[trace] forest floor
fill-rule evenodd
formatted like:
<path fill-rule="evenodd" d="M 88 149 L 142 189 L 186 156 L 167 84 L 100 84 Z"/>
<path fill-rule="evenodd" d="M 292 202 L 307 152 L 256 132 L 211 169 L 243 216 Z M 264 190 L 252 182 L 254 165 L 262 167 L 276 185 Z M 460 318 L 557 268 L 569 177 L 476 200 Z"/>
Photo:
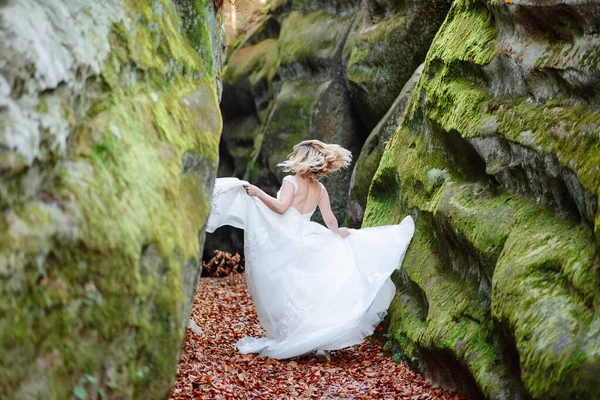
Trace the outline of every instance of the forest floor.
<path fill-rule="evenodd" d="M 188 329 L 182 350 L 175 387 L 171 396 L 171 400 L 196 399 L 411 399 L 442 399 L 463 400 L 461 396 L 436 388 L 402 363 L 393 363 L 389 353 L 384 351 L 382 341 L 370 338 L 362 344 L 343 350 L 331 352 L 332 360 L 328 362 L 320 362 L 315 358 L 305 357 L 282 361 L 241 354 L 233 347 L 237 341 L 245 335 L 262 336 L 263 331 L 258 322 L 253 303 L 249 297 L 243 274 L 237 274 L 224 278 L 202 278 L 198 286 L 191 317 L 201 329 Z"/>

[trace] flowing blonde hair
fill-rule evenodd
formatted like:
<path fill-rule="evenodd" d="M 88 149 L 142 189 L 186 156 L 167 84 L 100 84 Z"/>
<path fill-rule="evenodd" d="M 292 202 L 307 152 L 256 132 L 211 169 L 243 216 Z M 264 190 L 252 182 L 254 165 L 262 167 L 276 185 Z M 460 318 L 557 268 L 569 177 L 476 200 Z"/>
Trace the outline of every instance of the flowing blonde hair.
<path fill-rule="evenodd" d="M 348 166 L 351 162 L 352 156 L 351 152 L 336 144 L 327 144 L 317 140 L 306 140 L 294 146 L 292 153 L 290 153 L 287 160 L 276 165 L 282 167 L 285 172 L 294 172 L 300 175 L 316 178 L 317 177 L 327 175 Z"/>

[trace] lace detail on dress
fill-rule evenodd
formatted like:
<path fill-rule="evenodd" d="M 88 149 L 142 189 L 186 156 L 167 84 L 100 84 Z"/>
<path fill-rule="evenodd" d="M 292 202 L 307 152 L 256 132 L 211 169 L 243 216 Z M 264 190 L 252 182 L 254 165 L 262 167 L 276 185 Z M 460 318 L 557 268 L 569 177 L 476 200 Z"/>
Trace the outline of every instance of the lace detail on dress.
<path fill-rule="evenodd" d="M 259 320 L 266 332 L 265 337 L 255 339 L 247 338 L 238 342 L 238 348 L 244 353 L 250 352 L 274 358 L 290 358 L 318 349 L 338 349 L 360 343 L 372 332 L 388 308 L 396 292 L 389 275 L 399 267 L 414 230 L 414 223 L 409 216 L 400 225 L 357 230 L 345 239 L 310 220 L 311 213 L 302 214 L 292 207 L 282 215 L 274 212 L 258 199 L 248 196 L 242 187 L 246 182 L 233 178 L 219 178 L 215 183 L 214 195 L 211 202 L 212 211 L 207 224 L 215 228 L 226 224 L 244 229 L 246 257 L 246 280 L 249 292 L 253 298 Z M 320 191 L 311 183 L 309 200 L 317 200 Z"/>
<path fill-rule="evenodd" d="M 298 322 L 304 320 L 311 307 L 312 303 L 310 302 L 308 297 L 301 288 L 297 288 L 291 293 L 289 303 L 286 305 L 283 317 L 278 325 L 277 331 L 278 337 L 282 338 L 286 337 L 291 333 L 290 330 L 296 326 Z"/>
<path fill-rule="evenodd" d="M 268 231 L 263 229 L 263 230 L 252 232 L 247 235 L 244 240 L 245 241 L 244 248 L 246 262 L 251 265 L 255 265 L 256 259 L 256 251 L 258 247 L 265 243 L 268 239 L 269 235 Z"/>
<path fill-rule="evenodd" d="M 228 186 L 220 188 L 217 188 L 213 194 L 211 202 L 211 213 L 214 215 L 220 215 L 219 206 L 219 202 L 218 202 L 221 197 L 227 193 L 238 188 L 239 186 L 235 185 L 237 186 Z"/>
<path fill-rule="evenodd" d="M 229 206 L 228 202 L 223 202 L 222 197 L 234 190 L 238 189 L 240 185 L 236 183 L 232 184 L 222 185 L 216 185 L 211 201 L 211 205 L 210 214 L 207 222 L 206 229 L 207 231 L 212 232 L 218 228 L 218 227 L 224 225 L 220 219 L 222 213 L 226 214 L 228 213 L 221 208 L 226 208 Z"/>
<path fill-rule="evenodd" d="M 298 185 L 294 175 L 290 175 L 283 177 L 283 181 L 288 181 L 294 185 L 294 194 L 296 194 L 298 189 Z M 276 197 L 279 197 L 279 193 L 278 191 L 278 196 Z"/>

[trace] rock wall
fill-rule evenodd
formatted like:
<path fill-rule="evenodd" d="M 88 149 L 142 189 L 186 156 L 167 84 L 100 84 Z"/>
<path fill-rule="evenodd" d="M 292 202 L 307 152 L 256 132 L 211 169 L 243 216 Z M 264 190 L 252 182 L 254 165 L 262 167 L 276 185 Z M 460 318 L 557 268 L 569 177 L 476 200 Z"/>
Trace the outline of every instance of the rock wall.
<path fill-rule="evenodd" d="M 341 144 L 357 155 L 365 136 L 360 121 L 352 114 L 349 94 L 344 81 L 342 50 L 352 24 L 358 1 L 343 5 L 329 4 L 329 9 L 318 2 L 310 3 L 289 1 L 272 3 L 268 13 L 241 39 L 241 43 L 230 55 L 223 75 L 224 87 L 224 100 L 222 107 L 224 119 L 223 156 L 224 174 L 233 174 L 248 179 L 273 193 L 279 188 L 284 174 L 274 166 L 285 159 L 295 144 L 307 138 L 314 138 Z M 343 218 L 351 170 L 330 177 L 328 182 L 331 190 L 341 193 L 333 205 L 336 214 Z"/>
<path fill-rule="evenodd" d="M 423 71 L 401 123 L 387 146 L 370 189 L 364 226 L 398 223 L 406 213 L 415 217 L 417 230 L 400 272 L 394 276 L 399 291 L 391 306 L 390 330 L 395 340 L 395 351 L 436 381 L 480 397 L 499 399 L 598 398 L 600 394 L 597 378 L 600 374 L 600 295 L 599 215 L 600 171 L 599 43 L 600 5 L 583 1 L 541 1 L 456 0 L 429 50 Z"/>
<path fill-rule="evenodd" d="M 424 60 L 425 54 L 450 5 L 450 0 L 436 1 L 332 1 L 276 0 L 270 2 L 256 22 L 230 48 L 226 69 L 223 74 L 224 98 L 222 105 L 224 124 L 219 175 L 244 177 L 273 194 L 279 189 L 284 173 L 274 166 L 286 158 L 295 143 L 314 138 L 343 145 L 358 159 L 364 142 L 381 117 L 386 113 L 417 66 Z M 323 180 L 332 198 L 332 209 L 340 222 L 345 220 L 353 167 Z M 241 234 L 223 230 L 207 240 L 207 258 L 215 247 L 233 251 L 240 248 Z M 366 202 L 366 192 L 360 199 L 361 214 Z M 360 225 L 361 218 L 353 225 Z"/>
<path fill-rule="evenodd" d="M 0 333 L 0 398 L 164 398 L 171 387 L 199 272 L 204 226 L 217 165 L 217 152 L 222 123 L 218 103 L 219 65 L 213 61 L 221 51 L 222 36 L 218 32 L 212 2 L 173 0 L 110 0 L 99 2 L 79 0 L 9 0 L 0 2 Z"/>
<path fill-rule="evenodd" d="M 386 114 L 372 131 L 363 146 L 354 167 L 351 178 L 350 185 L 350 192 L 347 205 L 347 211 L 345 225 L 352 228 L 360 228 L 362 224 L 365 210 L 367 204 L 368 192 L 373 178 L 376 172 L 388 141 L 391 139 L 397 127 L 401 122 L 406 113 L 406 109 L 411 99 L 413 91 L 423 69 L 423 64 L 417 68 L 412 77 L 408 80 L 400 93 Z"/>
<path fill-rule="evenodd" d="M 344 52 L 347 56 L 347 82 L 355 110 L 370 132 L 379 123 L 417 67 L 421 64 L 433 39 L 448 11 L 451 0 L 424 1 L 419 0 L 367 0 L 358 13 L 350 35 L 344 47 Z"/>

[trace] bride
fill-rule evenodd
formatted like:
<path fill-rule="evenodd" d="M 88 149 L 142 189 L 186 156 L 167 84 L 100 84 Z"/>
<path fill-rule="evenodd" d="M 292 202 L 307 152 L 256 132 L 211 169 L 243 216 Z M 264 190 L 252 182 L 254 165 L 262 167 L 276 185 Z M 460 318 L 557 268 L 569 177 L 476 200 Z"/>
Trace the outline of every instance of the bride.
<path fill-rule="evenodd" d="M 287 171 L 296 173 L 285 177 L 276 199 L 255 186 L 235 178 L 218 178 L 216 182 L 207 229 L 210 233 L 224 224 L 244 229 L 247 285 L 257 311 L 260 323 L 267 334 L 262 338 L 244 337 L 235 345 L 243 353 L 257 353 L 261 356 L 284 359 L 314 352 L 329 359 L 328 350 L 340 349 L 360 343 L 371 334 L 385 315 L 395 293 L 395 288 L 390 278 L 391 273 L 400 266 L 414 231 L 413 219 L 408 216 L 398 225 L 356 230 L 338 227 L 338 223 L 331 210 L 327 189 L 316 179 L 348 166 L 351 160 L 351 153 L 338 145 L 326 144 L 316 140 L 307 140 L 296 145 L 286 161 L 278 165 Z M 309 220 L 318 205 L 327 228 Z"/>

